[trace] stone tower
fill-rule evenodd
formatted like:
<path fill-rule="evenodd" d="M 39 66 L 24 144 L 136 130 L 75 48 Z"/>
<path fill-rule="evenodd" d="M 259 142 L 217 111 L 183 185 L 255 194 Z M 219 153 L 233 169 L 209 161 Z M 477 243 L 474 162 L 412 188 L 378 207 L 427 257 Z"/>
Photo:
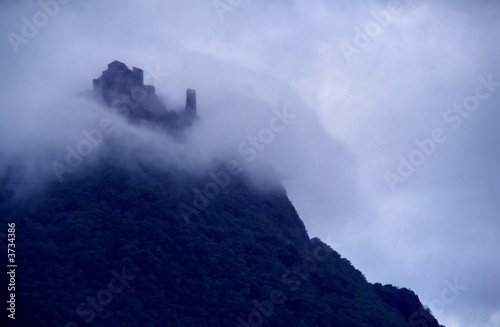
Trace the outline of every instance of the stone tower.
<path fill-rule="evenodd" d="M 176 110 L 168 110 L 165 106 L 161 98 L 156 95 L 154 86 L 150 85 L 144 85 L 144 74 L 143 70 L 136 67 L 130 69 L 122 62 L 116 60 L 108 64 L 108 69 L 102 72 L 102 75 L 98 78 L 93 80 L 93 88 L 94 94 L 100 98 L 114 111 L 123 114 L 136 121 L 149 121 L 163 124 L 175 128 L 188 126 L 197 115 L 196 110 L 196 94 L 195 90 L 187 89 L 186 94 L 186 103 L 184 112 L 179 112 Z"/>
<path fill-rule="evenodd" d="M 196 116 L 196 91 L 191 89 L 187 89 L 186 94 L 186 108 L 185 106 L 186 113 L 189 117 L 193 117 Z"/>

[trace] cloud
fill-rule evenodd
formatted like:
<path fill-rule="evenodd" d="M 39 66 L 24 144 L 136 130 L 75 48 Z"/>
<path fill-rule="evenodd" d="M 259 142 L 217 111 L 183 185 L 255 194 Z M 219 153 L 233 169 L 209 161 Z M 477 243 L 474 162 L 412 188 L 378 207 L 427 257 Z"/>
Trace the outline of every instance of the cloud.
<path fill-rule="evenodd" d="M 168 158 L 181 154 L 194 162 L 207 163 L 218 157 L 234 157 L 246 160 L 237 147 L 269 126 L 275 111 L 287 106 L 297 117 L 259 153 L 255 162 L 271 164 L 279 174 L 310 233 L 331 243 L 371 280 L 412 287 L 427 304 L 440 296 L 444 281 L 457 277 L 469 287 L 437 317 L 448 326 L 494 326 L 500 304 L 495 295 L 500 291 L 496 278 L 499 272 L 498 174 L 496 167 L 498 156 L 500 90 L 496 90 L 472 112 L 465 112 L 459 129 L 442 117 L 475 93 L 480 76 L 500 81 L 498 2 L 362 1 L 341 2 L 321 1 L 234 1 L 223 13 L 210 1 L 85 1 L 4 1 L 0 5 L 0 28 L 4 39 L 0 42 L 2 102 L 0 129 L 2 162 L 13 162 L 24 167 L 23 182 L 54 178 L 50 162 L 64 159 L 66 146 L 76 146 L 82 138 L 82 129 L 96 129 L 103 118 L 112 118 L 117 127 L 113 135 L 120 135 L 132 153 L 144 142 Z M 170 108 L 182 108 L 188 86 L 197 90 L 200 121 L 182 146 L 160 133 L 131 126 L 78 94 L 91 88 L 91 81 L 114 59 L 145 69 L 147 81 L 154 84 Z M 402 157 L 407 159 L 419 149 L 417 141 L 432 139 L 434 129 L 441 128 L 447 137 L 392 191 L 383 175 L 388 171 L 396 173 Z M 13 47 L 10 32 L 25 39 Z M 105 147 L 97 147 L 88 160 L 88 165 Z M 347 44 L 356 50 L 346 55 L 341 44 Z M 51 2 L 53 16 L 43 9 Z"/>

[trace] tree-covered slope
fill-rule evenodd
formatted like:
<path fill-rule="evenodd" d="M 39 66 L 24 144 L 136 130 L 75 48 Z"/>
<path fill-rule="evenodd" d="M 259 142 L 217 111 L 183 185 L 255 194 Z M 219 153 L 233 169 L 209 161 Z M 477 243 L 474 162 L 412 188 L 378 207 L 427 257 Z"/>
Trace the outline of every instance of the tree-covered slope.
<path fill-rule="evenodd" d="M 71 181 L 53 184 L 43 192 L 21 203 L 3 204 L 4 221 L 16 221 L 17 285 L 17 323 L 21 326 L 59 327 L 92 326 L 309 326 L 439 326 L 422 307 L 416 295 L 408 290 L 368 283 L 362 274 L 336 252 L 318 239 L 310 240 L 303 224 L 282 187 L 256 189 L 242 176 L 235 177 L 197 213 L 186 219 L 182 216 L 183 204 L 192 205 L 194 189 L 204 189 L 210 177 L 197 177 L 175 169 L 164 171 L 142 168 L 131 172 L 110 164 L 103 164 L 100 168 L 83 174 Z M 5 200 L 10 193 L 5 190 L 0 193 Z"/>

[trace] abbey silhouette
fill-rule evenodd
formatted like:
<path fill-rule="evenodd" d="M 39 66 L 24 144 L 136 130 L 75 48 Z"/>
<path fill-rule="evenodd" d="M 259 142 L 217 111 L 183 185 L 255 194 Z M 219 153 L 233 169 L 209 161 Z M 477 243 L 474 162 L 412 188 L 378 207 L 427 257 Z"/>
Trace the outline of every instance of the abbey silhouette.
<path fill-rule="evenodd" d="M 163 124 L 170 127 L 184 127 L 190 124 L 197 115 L 196 110 L 196 91 L 189 88 L 186 92 L 186 105 L 183 111 L 177 111 L 170 108 L 166 108 L 161 98 L 156 95 L 155 87 L 151 85 L 144 85 L 144 71 L 134 66 L 131 71 L 124 63 L 116 60 L 108 64 L 108 69 L 102 72 L 102 75 L 98 78 L 93 80 L 93 90 L 94 94 L 115 112 L 125 115 L 135 121 L 149 121 Z"/>

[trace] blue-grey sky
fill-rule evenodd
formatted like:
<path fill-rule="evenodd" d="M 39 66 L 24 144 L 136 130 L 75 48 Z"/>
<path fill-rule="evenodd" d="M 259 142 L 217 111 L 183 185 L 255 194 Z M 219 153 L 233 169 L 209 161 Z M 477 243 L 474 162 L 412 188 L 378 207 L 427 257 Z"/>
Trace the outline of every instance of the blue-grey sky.
<path fill-rule="evenodd" d="M 78 144 L 84 128 L 91 129 L 109 113 L 79 97 L 78 93 L 91 88 L 91 78 L 97 78 L 109 62 L 116 59 L 145 70 L 146 82 L 153 84 L 171 107 L 182 106 L 186 87 L 197 89 L 200 126 L 189 135 L 184 149 L 155 134 L 128 126 L 116 116 L 117 133 L 130 144 L 131 153 L 145 142 L 163 144 L 156 146 L 173 157 L 187 157 L 203 163 L 224 155 L 246 160 L 237 147 L 269 125 L 275 110 L 289 110 L 295 118 L 257 154 L 257 161 L 271 164 L 281 177 L 310 235 L 322 238 L 352 262 L 372 282 L 389 283 L 413 289 L 446 327 L 500 327 L 500 214 L 498 165 L 500 161 L 500 41 L 500 1 L 360 1 L 297 0 L 283 1 L 243 0 L 129 1 L 13 0 L 0 3 L 0 79 L 2 107 L 0 114 L 1 157 L 25 166 L 27 180 L 54 178 L 50 163 L 65 157 L 65 146 Z"/>

